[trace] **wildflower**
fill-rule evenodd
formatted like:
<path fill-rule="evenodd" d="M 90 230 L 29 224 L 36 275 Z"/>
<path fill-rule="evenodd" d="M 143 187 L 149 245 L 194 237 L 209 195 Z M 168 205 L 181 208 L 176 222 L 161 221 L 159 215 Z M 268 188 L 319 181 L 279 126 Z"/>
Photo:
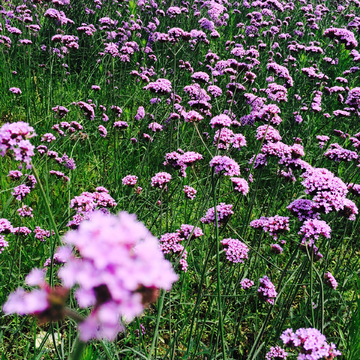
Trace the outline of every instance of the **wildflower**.
<path fill-rule="evenodd" d="M 122 180 L 123 185 L 125 185 L 133 187 L 136 185 L 138 178 L 137 176 L 132 175 L 129 175 L 125 176 Z"/>
<path fill-rule="evenodd" d="M 278 294 L 275 287 L 268 277 L 264 275 L 264 277 L 259 279 L 260 285 L 258 289 L 258 296 L 263 300 L 273 305 L 276 297 Z"/>
<path fill-rule="evenodd" d="M 268 360 L 276 360 L 287 359 L 287 357 L 288 353 L 283 349 L 279 346 L 278 345 L 274 347 L 271 347 L 269 352 L 266 355 L 265 359 Z"/>
<path fill-rule="evenodd" d="M 137 113 L 134 118 L 136 119 L 134 120 L 138 120 L 138 121 L 144 118 L 145 116 L 145 111 L 144 107 L 140 106 L 139 107 L 137 110 Z"/>
<path fill-rule="evenodd" d="M 129 127 L 128 123 L 125 121 L 116 121 L 118 122 L 114 122 L 114 128 L 119 129 L 125 129 Z"/>
<path fill-rule="evenodd" d="M 8 220 L 4 218 L 0 219 L 0 234 L 3 235 L 10 234 L 13 230 L 13 228 L 9 220 Z"/>
<path fill-rule="evenodd" d="M 231 124 L 231 119 L 228 115 L 222 114 L 217 116 L 216 116 L 211 119 L 210 124 L 212 128 L 219 127 L 217 128 L 225 127 L 229 127 Z"/>
<path fill-rule="evenodd" d="M 25 183 L 14 188 L 14 190 L 11 194 L 19 201 L 23 199 L 26 195 L 30 193 L 31 188 L 27 186 L 26 187 Z"/>
<path fill-rule="evenodd" d="M 9 246 L 8 242 L 5 240 L 5 236 L 1 235 L 0 236 L 0 255 L 5 249 L 5 248 Z"/>
<path fill-rule="evenodd" d="M 246 290 L 250 288 L 254 285 L 254 282 L 252 280 L 245 278 L 240 282 L 242 289 Z"/>
<path fill-rule="evenodd" d="M 180 237 L 180 234 L 177 232 L 173 233 L 167 233 L 161 236 L 160 241 L 160 247 L 161 251 L 165 254 L 182 254 L 179 263 L 182 267 L 182 271 L 186 272 L 188 267 L 187 258 L 187 252 L 188 251 L 184 250 L 184 246 L 180 243 L 184 238 Z"/>
<path fill-rule="evenodd" d="M 140 336 L 140 332 L 141 331 L 142 336 L 144 336 L 146 332 L 145 330 L 145 326 L 144 328 L 143 324 L 140 323 L 140 330 L 139 332 L 139 329 L 137 329 L 136 328 L 135 333 L 138 338 Z"/>
<path fill-rule="evenodd" d="M 241 178 L 232 177 L 231 180 L 233 184 L 234 188 L 234 190 L 243 194 L 243 195 L 247 195 L 249 191 L 249 187 L 248 183 L 245 179 Z"/>
<path fill-rule="evenodd" d="M 107 132 L 106 128 L 102 125 L 99 125 L 98 129 L 99 129 L 100 136 L 104 138 L 107 136 Z"/>
<path fill-rule="evenodd" d="M 22 92 L 19 88 L 13 87 L 9 89 L 9 91 L 16 95 L 20 95 Z"/>
<path fill-rule="evenodd" d="M 300 328 L 294 333 L 292 329 L 288 329 L 284 331 L 280 337 L 283 342 L 285 346 L 289 346 L 298 350 L 299 354 L 306 354 L 307 358 L 317 360 L 319 360 L 324 358 L 335 359 L 333 358 L 342 354 L 338 351 L 333 343 L 329 345 L 326 340 L 325 336 L 321 334 L 321 332 L 316 329 L 312 328 Z M 299 355 L 298 359 L 301 359 L 300 355 Z"/>
<path fill-rule="evenodd" d="M 161 188 L 159 189 L 163 189 L 165 184 L 167 184 L 171 179 L 172 178 L 170 174 L 165 172 L 162 172 L 155 174 L 155 176 L 151 178 L 151 186 Z"/>
<path fill-rule="evenodd" d="M 10 170 L 8 175 L 6 176 L 10 177 L 10 179 L 14 181 L 20 179 L 22 175 L 23 175 L 21 171 L 15 170 Z"/>
<path fill-rule="evenodd" d="M 314 202 L 310 200 L 304 199 L 297 199 L 292 202 L 287 208 L 294 216 L 298 216 L 299 221 L 304 221 L 308 219 L 319 219 L 320 215 L 316 210 Z"/>
<path fill-rule="evenodd" d="M 249 248 L 243 243 L 237 239 L 233 239 L 229 238 L 228 239 L 224 239 L 220 242 L 224 247 L 224 248 L 226 255 L 228 261 L 235 263 L 243 263 L 244 259 L 248 259 L 248 254 Z"/>
<path fill-rule="evenodd" d="M 26 205 L 23 205 L 22 207 L 17 210 L 20 216 L 23 217 L 33 217 L 32 211 L 34 210 L 30 207 Z"/>
<path fill-rule="evenodd" d="M 271 252 L 275 254 L 282 254 L 283 250 L 283 248 L 278 244 L 271 244 Z"/>
<path fill-rule="evenodd" d="M 229 218 L 234 212 L 232 210 L 233 205 L 231 204 L 220 203 L 220 204 L 216 206 L 217 216 L 218 226 L 219 226 L 226 222 Z M 214 206 L 213 208 L 208 209 L 206 213 L 205 217 L 201 218 L 201 222 L 205 224 L 208 224 L 213 223 L 214 226 L 216 226 L 216 222 Z"/>
<path fill-rule="evenodd" d="M 215 156 L 210 162 L 210 167 L 214 167 L 215 171 L 215 174 L 221 173 L 226 176 L 236 176 L 240 175 L 240 168 L 238 164 L 233 160 L 227 156 Z"/>
<path fill-rule="evenodd" d="M 183 189 L 184 193 L 185 193 L 185 197 L 191 200 L 194 200 L 195 197 L 197 192 L 195 189 L 189 186 L 185 185 Z"/>
<path fill-rule="evenodd" d="M 329 272 L 328 272 L 324 274 L 325 282 L 327 285 L 335 290 L 337 289 L 338 284 L 334 276 Z"/>
<path fill-rule="evenodd" d="M 203 234 L 202 230 L 198 227 L 186 224 L 182 224 L 180 228 L 181 229 L 176 230 L 176 231 L 181 239 L 187 239 L 187 241 L 190 237 L 191 235 L 191 240 L 195 239 L 201 236 L 203 236 Z"/>
<path fill-rule="evenodd" d="M 289 224 L 289 219 L 290 218 L 277 215 L 273 216 L 275 217 L 262 217 L 259 219 L 254 220 L 250 222 L 250 226 L 256 229 L 257 228 L 262 228 L 265 232 L 269 232 L 270 236 L 271 236 L 276 240 L 279 234 L 280 234 L 286 231 L 290 231 Z"/>

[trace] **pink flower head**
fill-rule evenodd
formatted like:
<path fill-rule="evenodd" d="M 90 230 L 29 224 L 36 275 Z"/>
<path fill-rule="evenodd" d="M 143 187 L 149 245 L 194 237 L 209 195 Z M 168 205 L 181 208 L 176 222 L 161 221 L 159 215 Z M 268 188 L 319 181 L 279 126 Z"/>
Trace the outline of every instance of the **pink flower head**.
<path fill-rule="evenodd" d="M 125 176 L 122 180 L 123 185 L 131 186 L 132 187 L 136 185 L 138 178 L 137 176 L 133 175 L 129 175 Z"/>
<path fill-rule="evenodd" d="M 230 117 L 228 115 L 222 114 L 217 116 L 216 116 L 211 119 L 210 124 L 212 128 L 219 127 L 217 128 L 227 127 L 231 126 L 232 121 Z"/>
<path fill-rule="evenodd" d="M 254 285 L 254 282 L 252 280 L 245 278 L 240 282 L 242 289 L 246 290 L 250 288 Z"/>
<path fill-rule="evenodd" d="M 329 272 L 328 272 L 324 274 L 325 282 L 327 285 L 335 290 L 337 289 L 338 284 L 334 276 Z"/>
<path fill-rule="evenodd" d="M 185 197 L 191 200 L 194 200 L 195 197 L 197 192 L 194 188 L 189 186 L 185 185 L 183 189 L 184 193 L 185 193 Z"/>
<path fill-rule="evenodd" d="M 219 156 L 220 155 L 213 157 L 213 158 L 210 162 L 210 167 L 214 167 L 215 171 L 215 175 L 216 174 L 220 173 L 226 176 L 236 176 L 240 175 L 240 168 L 238 164 L 232 159 L 227 156 Z"/>
<path fill-rule="evenodd" d="M 171 179 L 172 178 L 170 174 L 166 172 L 162 172 L 155 174 L 155 176 L 151 178 L 151 186 L 156 187 L 162 189 L 164 188 L 164 184 L 165 186 Z"/>
<path fill-rule="evenodd" d="M 259 289 L 258 290 L 258 294 L 261 299 L 271 304 L 272 305 L 274 305 L 274 301 L 277 295 L 276 289 L 274 285 L 267 276 L 263 276 L 265 277 L 259 279 L 260 285 Z"/>
<path fill-rule="evenodd" d="M 221 243 L 224 247 L 224 248 L 226 255 L 228 261 L 235 263 L 243 263 L 244 259 L 248 259 L 248 254 L 249 248 L 243 243 L 237 239 L 233 239 L 229 238 L 221 241 Z"/>
<path fill-rule="evenodd" d="M 217 216 L 218 226 L 219 226 L 228 220 L 230 216 L 234 213 L 232 210 L 233 205 L 231 204 L 220 203 L 220 204 L 216 206 Z M 216 226 L 216 222 L 214 206 L 213 208 L 208 209 L 206 213 L 205 217 L 201 218 L 201 222 L 205 224 L 211 224 L 211 223 L 215 226 Z"/>
<path fill-rule="evenodd" d="M 59 271 L 59 276 L 68 289 L 76 284 L 80 285 L 75 294 L 81 308 L 95 305 L 90 315 L 79 327 L 81 340 L 87 341 L 91 338 L 105 338 L 111 341 L 115 338 L 118 332 L 124 329 L 120 322 L 120 317 L 125 316 L 128 322 L 141 314 L 147 304 L 154 301 L 159 293 L 158 288 L 169 290 L 178 277 L 159 249 L 159 243 L 146 228 L 142 223 L 136 220 L 136 216 L 123 212 L 116 215 L 106 215 L 100 212 L 94 212 L 88 221 L 82 222 L 76 231 L 67 232 L 64 239 L 65 243 L 75 247 L 80 254 L 81 259 L 70 255 L 65 265 Z"/>
<path fill-rule="evenodd" d="M 245 179 L 241 178 L 232 177 L 231 180 L 233 184 L 234 188 L 234 190 L 243 194 L 243 195 L 247 195 L 249 191 L 249 187 L 248 183 Z"/>

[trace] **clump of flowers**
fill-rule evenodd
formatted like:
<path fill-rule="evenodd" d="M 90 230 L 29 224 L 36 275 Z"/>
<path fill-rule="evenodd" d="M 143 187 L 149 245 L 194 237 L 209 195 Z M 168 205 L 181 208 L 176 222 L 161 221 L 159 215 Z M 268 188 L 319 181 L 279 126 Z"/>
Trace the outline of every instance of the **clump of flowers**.
<path fill-rule="evenodd" d="M 218 156 L 220 155 L 213 157 L 213 158 L 210 162 L 210 166 L 215 168 L 215 174 L 217 174 L 221 173 L 226 176 L 236 176 L 240 175 L 240 168 L 238 164 L 232 159 L 227 156 Z"/>
<path fill-rule="evenodd" d="M 186 199 L 187 198 L 191 200 L 194 200 L 197 192 L 197 190 L 190 186 L 185 185 L 183 189 Z"/>
<path fill-rule="evenodd" d="M 335 344 L 331 343 L 330 345 L 327 343 L 326 338 L 320 331 L 314 328 L 301 328 L 295 331 L 295 334 L 291 328 L 284 331 L 280 337 L 284 344 L 284 345 L 292 348 L 298 351 L 299 355 L 297 359 L 299 360 L 306 359 L 318 360 L 323 359 L 333 359 L 337 356 L 341 356 L 341 352 L 337 350 Z M 306 354 L 306 357 L 303 355 Z"/>
<path fill-rule="evenodd" d="M 171 179 L 172 178 L 170 174 L 166 172 L 162 172 L 155 174 L 156 175 L 151 178 L 151 185 L 152 187 L 156 187 L 162 189 L 163 189 L 165 185 L 166 188 L 166 185 Z"/>
<path fill-rule="evenodd" d="M 8 151 L 12 151 L 14 156 L 15 160 L 27 163 L 27 168 L 30 168 L 31 157 L 34 156 L 34 151 L 35 147 L 32 145 L 28 139 L 36 136 L 33 127 L 29 126 L 29 124 L 21 121 L 9 124 L 7 123 L 0 128 L 0 153 L 3 157 Z"/>
<path fill-rule="evenodd" d="M 266 355 L 265 359 L 268 360 L 276 360 L 287 359 L 287 357 L 288 353 L 283 349 L 279 346 L 278 345 L 274 347 L 271 347 L 269 352 Z"/>
<path fill-rule="evenodd" d="M 240 284 L 242 288 L 242 289 L 246 290 L 250 288 L 254 285 L 254 281 L 251 280 L 247 278 L 243 278 L 245 279 L 241 280 Z"/>
<path fill-rule="evenodd" d="M 272 305 L 274 305 L 275 299 L 277 295 L 276 289 L 274 285 L 267 276 L 263 276 L 265 277 L 259 279 L 260 285 L 258 289 L 258 296 L 263 300 L 271 304 Z"/>
<path fill-rule="evenodd" d="M 224 252 L 225 250 L 227 260 L 234 263 L 243 263 L 244 259 L 248 259 L 248 254 L 249 248 L 243 243 L 237 239 L 228 238 L 222 240 L 221 243 L 224 247 Z"/>
<path fill-rule="evenodd" d="M 335 290 L 337 289 L 338 284 L 334 276 L 329 272 L 326 272 L 324 276 L 325 282 L 328 286 Z"/>
<path fill-rule="evenodd" d="M 289 217 L 285 217 L 277 215 L 273 216 L 275 217 L 262 217 L 259 219 L 254 220 L 250 222 L 250 226 L 256 229 L 260 228 L 266 232 L 269 232 L 270 236 L 271 236 L 276 240 L 279 234 L 283 233 L 286 231 L 290 231 L 289 224 Z"/>
<path fill-rule="evenodd" d="M 231 180 L 233 184 L 234 188 L 234 190 L 238 192 L 244 194 L 242 195 L 247 195 L 249 191 L 249 187 L 248 182 L 244 179 L 242 178 L 232 177 Z"/>
<path fill-rule="evenodd" d="M 126 176 L 122 179 L 123 186 L 124 185 L 128 185 L 126 186 L 134 187 L 136 185 L 138 178 L 137 176 L 133 175 L 128 175 Z"/>
<path fill-rule="evenodd" d="M 294 216 L 297 216 L 300 221 L 304 221 L 308 219 L 319 219 L 320 215 L 317 211 L 315 207 L 315 203 L 313 201 L 305 199 L 297 199 L 292 202 L 287 208 Z"/>
<path fill-rule="evenodd" d="M 218 225 L 219 226 L 227 221 L 230 216 L 234 213 L 232 210 L 233 205 L 231 204 L 220 203 L 220 204 L 216 206 L 217 217 Z M 206 213 L 205 217 L 201 218 L 201 222 L 205 224 L 211 224 L 211 223 L 215 226 L 216 226 L 216 222 L 214 206 L 213 208 L 208 209 Z"/>
<path fill-rule="evenodd" d="M 80 307 L 85 308 L 93 305 L 90 315 L 79 323 L 80 339 L 85 342 L 92 338 L 113 340 L 120 331 L 125 331 L 121 321 L 122 316 L 128 321 L 141 314 L 147 304 L 156 300 L 160 288 L 169 290 L 178 277 L 174 272 L 170 263 L 164 257 L 158 246 L 158 242 L 146 228 L 143 224 L 137 221 L 135 216 L 122 211 L 119 215 L 106 215 L 100 212 L 94 212 L 90 220 L 82 223 L 77 230 L 68 232 L 64 238 L 64 242 L 68 245 L 59 249 L 66 263 L 59 271 L 58 274 L 63 283 L 63 287 L 52 288 L 44 281 L 45 273 L 39 269 L 35 269 L 26 277 L 26 284 L 40 287 L 28 293 L 22 288 L 11 294 L 3 307 L 5 313 L 33 314 L 45 321 L 63 319 L 68 313 L 65 308 L 65 303 L 68 291 L 76 285 L 75 296 Z M 70 246 L 74 246 L 80 257 L 74 255 Z"/>

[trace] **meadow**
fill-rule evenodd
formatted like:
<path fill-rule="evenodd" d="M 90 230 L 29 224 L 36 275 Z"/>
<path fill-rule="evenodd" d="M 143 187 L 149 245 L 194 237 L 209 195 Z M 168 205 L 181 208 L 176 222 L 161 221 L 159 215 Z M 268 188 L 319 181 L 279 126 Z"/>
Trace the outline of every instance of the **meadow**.
<path fill-rule="evenodd" d="M 194 359 L 303 360 L 360 360 L 360 245 L 358 208 L 360 193 L 360 64 L 360 1 L 270 0 L 191 0 L 187 1 L 123 0 L 3 0 L 0 7 L 0 360 Z"/>

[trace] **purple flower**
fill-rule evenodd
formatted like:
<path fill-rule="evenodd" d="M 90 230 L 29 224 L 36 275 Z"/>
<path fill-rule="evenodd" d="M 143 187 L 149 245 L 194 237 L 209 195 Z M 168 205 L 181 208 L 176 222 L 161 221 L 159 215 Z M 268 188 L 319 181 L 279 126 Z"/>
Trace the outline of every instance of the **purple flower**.
<path fill-rule="evenodd" d="M 5 237 L 4 235 L 0 235 L 0 254 L 6 249 L 4 248 L 9 246 L 9 245 L 7 241 L 6 242 Z"/>
<path fill-rule="evenodd" d="M 194 199 L 196 196 L 197 191 L 192 187 L 185 185 L 183 189 L 183 191 L 185 195 L 185 197 L 191 200 L 195 200 Z"/>
<path fill-rule="evenodd" d="M 334 276 L 329 272 L 328 272 L 324 274 L 325 282 L 327 285 L 335 290 L 337 289 L 338 284 Z"/>
<path fill-rule="evenodd" d="M 27 186 L 26 187 L 25 183 L 14 188 L 14 190 L 11 194 L 19 201 L 21 201 L 26 195 L 30 193 L 31 188 Z"/>
<path fill-rule="evenodd" d="M 254 282 L 251 280 L 246 278 L 244 279 L 240 282 L 242 289 L 246 290 L 250 288 L 254 285 Z"/>
<path fill-rule="evenodd" d="M 122 211 L 118 216 L 95 212 L 91 216 L 89 221 L 82 222 L 77 230 L 66 233 L 64 241 L 68 244 L 76 247 L 82 257 L 80 259 L 70 255 L 65 264 L 59 271 L 59 277 L 63 280 L 65 287 L 70 288 L 76 284 L 80 285 L 75 294 L 81 308 L 95 305 L 91 314 L 79 327 L 81 340 L 87 341 L 91 338 L 105 338 L 112 341 L 123 327 L 120 323 L 120 316 L 126 316 L 127 321 L 131 321 L 135 316 L 140 315 L 147 304 L 155 300 L 159 293 L 158 288 L 171 289 L 172 283 L 178 279 L 169 262 L 165 260 L 161 251 L 159 251 L 158 242 L 151 234 L 142 223 L 137 221 L 135 216 Z"/>
<path fill-rule="evenodd" d="M 243 263 L 244 259 L 248 259 L 248 254 L 249 248 L 243 243 L 237 239 L 226 238 L 228 239 L 222 239 L 221 243 L 224 247 L 224 252 L 225 250 L 227 260 L 234 263 Z"/>
<path fill-rule="evenodd" d="M 9 220 L 8 220 L 4 218 L 0 219 L 0 234 L 3 235 L 10 234 L 13 230 L 13 228 Z"/>
<path fill-rule="evenodd" d="M 259 228 L 263 229 L 264 232 L 269 232 L 270 236 L 271 236 L 276 240 L 279 234 L 283 233 L 286 231 L 290 231 L 289 224 L 289 219 L 290 218 L 277 215 L 273 216 L 275 217 L 262 217 L 259 219 L 254 220 L 250 222 L 250 226 L 256 229 Z"/>
<path fill-rule="evenodd" d="M 326 340 L 325 336 L 321 334 L 321 332 L 316 329 L 312 328 L 300 328 L 294 333 L 292 329 L 286 329 L 280 337 L 284 344 L 286 346 L 294 348 L 299 351 L 299 355 L 298 359 L 306 359 L 320 360 L 325 358 L 334 359 L 334 357 L 341 355 L 341 354 L 336 348 L 334 344 L 329 345 Z M 300 354 L 307 354 L 305 358 Z"/>
<path fill-rule="evenodd" d="M 104 138 L 107 136 L 107 132 L 106 128 L 102 125 L 99 125 L 98 129 L 99 129 L 100 136 Z"/>
<path fill-rule="evenodd" d="M 11 91 L 13 94 L 20 95 L 22 92 L 19 88 L 13 87 L 8 90 Z"/>
<path fill-rule="evenodd" d="M 171 178 L 172 178 L 170 174 L 166 172 L 161 172 L 156 174 L 155 175 L 155 176 L 151 178 L 151 186 L 156 187 L 162 189 L 164 188 L 164 184 L 166 189 L 166 183 L 170 182 Z"/>
<path fill-rule="evenodd" d="M 247 195 L 249 191 L 249 187 L 248 183 L 245 179 L 241 178 L 232 177 L 231 180 L 233 184 L 234 188 L 234 190 L 238 192 L 244 194 L 242 195 Z"/>
<path fill-rule="evenodd" d="M 211 127 L 213 128 L 217 127 L 218 128 L 227 127 L 231 126 L 232 121 L 230 117 L 228 115 L 222 114 L 212 118 L 210 122 Z"/>
<path fill-rule="evenodd" d="M 219 226 L 226 222 L 229 218 L 234 212 L 232 210 L 233 205 L 231 204 L 220 203 L 220 204 L 216 206 L 217 216 L 218 226 Z M 215 226 L 216 226 L 216 222 L 214 206 L 213 208 L 208 209 L 206 213 L 205 217 L 201 218 L 201 222 L 205 224 L 211 224 L 211 223 Z"/>
<path fill-rule="evenodd" d="M 299 221 L 304 221 L 308 219 L 319 219 L 320 215 L 316 210 L 314 201 L 303 199 L 297 199 L 292 202 L 287 208 L 294 216 L 298 216 Z"/>
<path fill-rule="evenodd" d="M 140 106 L 139 107 L 137 111 L 137 113 L 134 118 L 136 119 L 134 120 L 138 120 L 138 121 L 144 118 L 145 116 L 145 111 L 144 107 Z"/>
<path fill-rule="evenodd" d="M 125 185 L 133 187 L 136 185 L 138 178 L 137 176 L 132 175 L 129 175 L 125 176 L 122 180 L 123 185 Z"/>
<path fill-rule="evenodd" d="M 283 349 L 279 346 L 278 345 L 274 347 L 271 347 L 269 352 L 266 355 L 265 359 L 268 360 L 276 360 L 287 359 L 287 357 L 288 353 Z"/>
<path fill-rule="evenodd" d="M 30 207 L 26 205 L 23 205 L 22 207 L 17 210 L 20 216 L 23 217 L 33 217 L 32 211 L 34 210 Z"/>
<path fill-rule="evenodd" d="M 259 279 L 260 285 L 258 289 L 258 296 L 263 300 L 273 305 L 276 297 L 278 294 L 274 285 L 267 276 L 263 276 L 265 277 Z"/>
<path fill-rule="evenodd" d="M 215 174 L 222 174 L 226 176 L 239 176 L 240 174 L 240 168 L 238 164 L 232 159 L 227 156 L 215 156 L 210 162 L 210 167 L 214 167 L 215 170 Z"/>

